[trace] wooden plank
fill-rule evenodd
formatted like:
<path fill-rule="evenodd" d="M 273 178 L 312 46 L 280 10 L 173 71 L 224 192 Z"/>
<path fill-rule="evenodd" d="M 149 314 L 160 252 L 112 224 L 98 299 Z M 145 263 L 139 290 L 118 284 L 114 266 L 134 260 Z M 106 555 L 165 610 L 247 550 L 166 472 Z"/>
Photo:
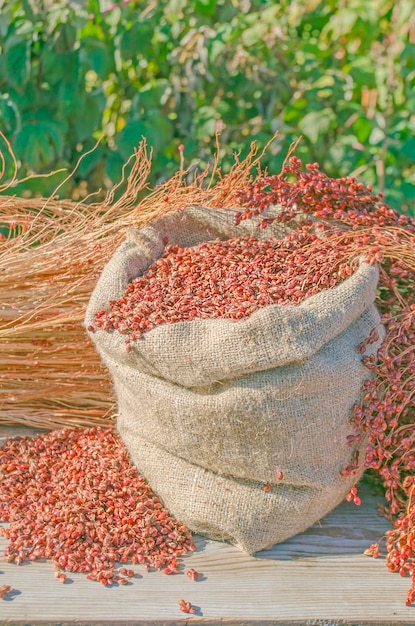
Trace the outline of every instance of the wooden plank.
<path fill-rule="evenodd" d="M 172 624 L 185 621 L 208 624 L 275 624 L 279 626 L 301 624 L 308 626 L 363 625 L 367 626 L 382 625 L 415 624 L 415 607 L 405 607 L 405 599 L 410 580 L 388 572 L 384 560 L 365 557 L 362 552 L 389 527 L 388 522 L 376 514 L 377 499 L 364 484 L 360 489 L 362 500 L 361 508 L 345 502 L 329 515 L 304 533 L 253 557 L 246 555 L 230 545 L 196 537 L 197 551 L 183 559 L 181 573 L 169 577 L 159 572 L 148 572 L 135 566 L 140 575 L 125 586 L 107 588 L 78 574 L 69 574 L 70 584 L 62 584 L 55 578 L 52 566 L 47 562 L 26 563 L 20 566 L 0 561 L 0 585 L 9 584 L 16 590 L 9 600 L 0 601 L 0 624 L 26 624 L 93 625 Z M 189 617 L 179 611 L 178 601 L 181 597 L 198 607 L 197 614 Z M 190 566 L 202 574 L 200 581 L 192 581 L 183 574 Z M 12 434 L 24 434 L 35 431 L 22 428 L 1 428 Z M 0 537 L 0 554 L 8 542 Z"/>

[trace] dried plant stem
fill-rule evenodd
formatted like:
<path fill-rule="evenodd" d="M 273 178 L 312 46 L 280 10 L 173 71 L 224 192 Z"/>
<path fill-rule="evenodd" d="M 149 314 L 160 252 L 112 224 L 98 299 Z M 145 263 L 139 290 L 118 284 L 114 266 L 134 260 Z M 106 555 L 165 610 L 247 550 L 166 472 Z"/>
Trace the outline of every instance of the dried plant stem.
<path fill-rule="evenodd" d="M 216 182 L 208 182 L 209 170 L 205 170 L 189 183 L 187 171 L 180 171 L 164 184 L 150 191 L 148 184 L 151 161 L 144 141 L 124 169 L 126 189 L 119 199 L 114 200 L 119 184 L 109 192 L 104 202 L 93 204 L 78 203 L 52 198 L 23 199 L 12 196 L 0 196 L 0 224 L 10 228 L 11 236 L 0 241 L 0 339 L 2 346 L 0 357 L 0 424 L 18 423 L 43 428 L 106 425 L 113 425 L 115 408 L 109 378 L 85 332 L 82 324 L 86 305 L 102 269 L 124 237 L 126 229 L 131 226 L 142 226 L 160 215 L 195 204 L 213 207 L 237 207 L 237 191 L 251 182 L 252 168 L 260 169 L 261 155 L 253 143 L 247 157 L 241 161 L 235 155 L 235 162 L 229 173 L 223 177 L 216 162 Z M 127 165 L 131 171 L 126 178 Z"/>

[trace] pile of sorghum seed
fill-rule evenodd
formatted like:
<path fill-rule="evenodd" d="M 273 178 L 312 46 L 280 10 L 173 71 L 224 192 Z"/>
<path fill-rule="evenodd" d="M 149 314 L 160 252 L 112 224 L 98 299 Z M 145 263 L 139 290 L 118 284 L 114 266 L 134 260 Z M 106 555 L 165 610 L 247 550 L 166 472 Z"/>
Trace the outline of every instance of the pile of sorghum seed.
<path fill-rule="evenodd" d="M 5 552 L 5 560 L 19 564 L 26 560 L 50 559 L 55 567 L 57 576 L 63 583 L 67 580 L 64 572 L 83 572 L 89 578 L 107 585 L 115 583 L 126 584 L 136 572 L 125 566 L 129 563 L 140 564 L 146 568 L 160 569 L 167 574 L 176 573 L 178 569 L 178 558 L 194 548 L 190 531 L 171 516 L 130 462 L 125 448 L 118 436 L 110 429 L 68 429 L 38 435 L 34 439 L 19 437 L 8 439 L 0 449 L 0 521 L 10 523 L 5 527 L 0 527 L 0 533 L 10 540 Z"/>
<path fill-rule="evenodd" d="M 132 280 L 122 297 L 109 303 L 109 308 L 95 313 L 95 327 L 108 331 L 113 329 L 128 334 L 127 343 L 140 338 L 142 334 L 161 324 L 192 320 L 196 318 L 228 318 L 236 321 L 247 317 L 258 309 L 272 304 L 295 305 L 326 288 L 333 287 L 353 273 L 357 267 L 357 261 L 349 262 L 342 260 L 338 245 L 320 240 L 315 234 L 298 231 L 291 234 L 281 240 L 273 239 L 259 240 L 252 237 L 233 238 L 225 241 L 207 241 L 192 247 L 167 246 L 162 257 L 153 263 L 144 274 Z"/>

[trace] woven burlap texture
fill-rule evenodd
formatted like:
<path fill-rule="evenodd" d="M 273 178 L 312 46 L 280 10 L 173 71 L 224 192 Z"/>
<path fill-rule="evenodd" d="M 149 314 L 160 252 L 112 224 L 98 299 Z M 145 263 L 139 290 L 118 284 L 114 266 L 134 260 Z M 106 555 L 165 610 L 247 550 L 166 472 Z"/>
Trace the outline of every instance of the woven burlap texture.
<path fill-rule="evenodd" d="M 370 376 L 356 348 L 376 326 L 382 339 L 380 318 L 374 304 L 378 275 L 377 267 L 361 262 L 355 274 L 334 288 L 320 292 L 297 306 L 270 305 L 255 312 L 248 318 L 235 322 L 228 319 L 202 319 L 159 326 L 132 343 L 130 352 L 126 350 L 125 335 L 98 330 L 89 333 L 113 379 L 118 406 L 117 428 L 135 464 L 172 513 L 194 531 L 215 539 L 228 540 L 250 554 L 303 531 L 338 505 L 363 472 L 365 437 L 361 440 L 359 473 L 345 478 L 339 473 L 353 458 L 357 448 L 347 445 L 347 436 L 354 433 L 350 421 L 353 406 L 360 398 L 363 381 Z M 170 245 L 190 246 L 206 240 L 222 239 L 249 234 L 262 238 L 283 236 L 285 228 L 275 223 L 262 231 L 253 220 L 234 226 L 234 211 L 193 207 L 157 219 L 141 230 L 132 229 L 104 269 L 88 304 L 85 322 L 87 328 L 94 325 L 94 314 L 122 295 L 128 283 L 163 254 L 166 237 Z M 380 340 L 369 346 L 366 354 L 376 353 Z M 270 491 L 264 491 L 265 482 L 271 486 Z"/>

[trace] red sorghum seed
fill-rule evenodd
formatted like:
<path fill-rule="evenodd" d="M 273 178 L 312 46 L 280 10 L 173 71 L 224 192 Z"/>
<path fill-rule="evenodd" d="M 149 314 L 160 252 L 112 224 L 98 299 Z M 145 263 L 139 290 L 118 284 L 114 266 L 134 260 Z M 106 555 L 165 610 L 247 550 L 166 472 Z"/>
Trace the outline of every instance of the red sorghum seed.
<path fill-rule="evenodd" d="M 186 601 L 182 599 L 178 600 L 179 607 L 182 612 L 193 614 L 195 613 L 195 607 L 188 601 Z"/>
<path fill-rule="evenodd" d="M 10 585 L 4 584 L 0 587 L 0 599 L 6 599 L 7 595 L 12 591 L 12 587 Z"/>
<path fill-rule="evenodd" d="M 178 557 L 195 548 L 189 529 L 171 517 L 144 479 L 130 463 L 126 449 L 117 435 L 111 429 L 93 429 L 69 428 L 37 436 L 33 439 L 19 437 L 8 439 L 0 449 L 0 481 L 1 485 L 0 520 L 10 524 L 0 528 L 0 533 L 8 538 L 9 542 L 5 552 L 5 558 L 18 564 L 24 561 L 46 558 L 52 560 L 58 580 L 66 581 L 64 571 L 85 572 L 88 578 L 109 585 L 134 577 L 134 570 L 123 567 L 117 569 L 117 563 L 140 562 L 146 568 L 168 568 L 177 573 Z"/>
<path fill-rule="evenodd" d="M 348 494 L 347 493 L 346 500 L 348 502 L 352 502 L 356 505 L 358 506 L 361 504 L 361 500 L 359 496 L 358 495 L 357 487 L 355 485 L 354 488 L 353 486 Z"/>
<path fill-rule="evenodd" d="M 195 581 L 198 580 L 199 574 L 194 568 L 190 568 L 190 569 L 186 571 L 186 576 Z"/>
<path fill-rule="evenodd" d="M 161 324 L 188 321 L 198 318 L 227 318 L 235 321 L 245 318 L 258 309 L 273 304 L 299 304 L 308 297 L 337 284 L 355 271 L 358 263 L 356 258 L 346 263 L 342 257 L 342 247 L 337 244 L 320 239 L 313 232 L 297 231 L 280 240 L 273 239 L 259 240 L 252 237 L 235 238 L 224 241 L 209 241 L 184 249 L 177 246 L 168 246 L 162 257 L 152 264 L 144 274 L 132 280 L 122 297 L 109 303 L 108 310 L 98 311 L 95 316 L 95 327 L 107 331 L 114 330 L 127 335 L 127 344 Z"/>
<path fill-rule="evenodd" d="M 61 583 L 66 583 L 68 580 L 65 574 L 61 572 L 57 572 L 56 571 L 55 576 Z"/>

